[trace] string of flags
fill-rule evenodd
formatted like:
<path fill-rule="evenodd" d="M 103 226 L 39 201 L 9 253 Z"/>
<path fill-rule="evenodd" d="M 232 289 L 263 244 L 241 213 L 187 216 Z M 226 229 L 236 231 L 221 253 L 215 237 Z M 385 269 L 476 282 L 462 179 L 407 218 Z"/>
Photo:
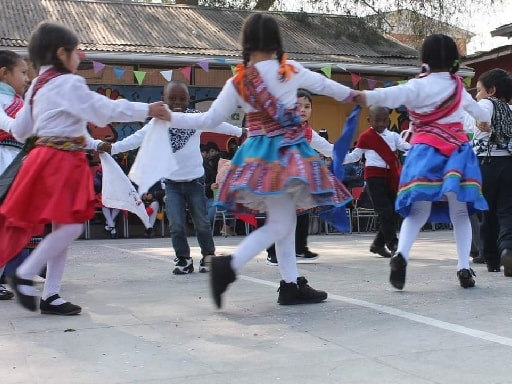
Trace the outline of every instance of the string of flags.
<path fill-rule="evenodd" d="M 114 66 L 110 66 L 98 61 L 92 61 L 94 74 L 98 74 L 107 67 L 111 67 L 117 79 L 120 79 L 127 72 L 132 72 L 139 86 L 142 85 L 148 71 L 130 70 Z M 348 71 L 345 67 L 340 64 L 336 64 L 337 67 L 350 74 L 353 87 L 356 88 L 362 80 L 366 80 L 368 89 L 374 89 L 378 83 L 383 83 L 384 88 L 397 84 L 405 84 L 409 80 L 400 80 L 396 81 L 388 80 L 384 81 L 363 77 L 360 74 Z M 179 71 L 190 83 L 193 65 L 188 65 L 190 66 L 181 67 L 174 70 L 167 70 L 159 71 L 160 75 L 168 82 L 172 80 L 173 75 L 173 71 Z M 196 63 L 204 72 L 209 72 L 210 59 L 202 59 Z M 319 69 L 326 77 L 331 78 L 333 64 L 327 64 Z M 472 79 L 471 77 L 465 77 L 464 81 L 467 87 L 470 87 Z M 226 59 L 220 58 L 213 59 L 213 61 L 223 64 L 227 63 Z M 231 65 L 231 70 L 234 75 L 236 70 L 236 65 Z M 85 59 L 85 54 L 81 53 L 80 57 Z"/>

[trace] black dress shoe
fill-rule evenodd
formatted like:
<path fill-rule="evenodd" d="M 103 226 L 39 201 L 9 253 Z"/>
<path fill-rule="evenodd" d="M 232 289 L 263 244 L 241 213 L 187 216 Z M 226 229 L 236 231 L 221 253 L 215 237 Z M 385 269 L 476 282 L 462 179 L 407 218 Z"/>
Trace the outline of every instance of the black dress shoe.
<path fill-rule="evenodd" d="M 402 290 L 405 284 L 406 274 L 406 270 L 407 262 L 400 253 L 398 253 L 390 259 L 390 264 L 391 268 L 389 282 L 390 280 L 391 285 L 397 289 Z"/>
<path fill-rule="evenodd" d="M 500 272 L 500 265 L 496 265 L 487 263 L 487 268 L 488 272 Z"/>
<path fill-rule="evenodd" d="M 457 272 L 457 276 L 459 280 L 460 284 L 461 287 L 465 288 L 474 287 L 475 285 L 475 281 L 473 277 L 474 276 L 476 276 L 474 271 L 470 268 L 471 269 L 462 269 L 458 271 Z"/>
<path fill-rule="evenodd" d="M 51 296 L 45 300 L 41 299 L 40 302 L 40 309 L 42 314 L 49 314 L 65 316 L 78 315 L 81 311 L 81 307 L 72 303 L 68 302 L 58 305 L 52 305 L 51 303 L 61 297 L 57 294 Z"/>
<path fill-rule="evenodd" d="M 231 256 L 217 256 L 211 258 L 210 277 L 210 286 L 213 298 L 217 308 L 221 308 L 222 304 L 222 295 L 226 290 L 229 284 L 236 280 L 236 276 L 231 266 Z"/>
<path fill-rule="evenodd" d="M 385 258 L 391 258 L 392 254 L 387 250 L 385 246 L 379 246 L 372 244 L 370 247 L 370 252 L 377 254 Z"/>
<path fill-rule="evenodd" d="M 8 290 L 2 285 L 0 285 L 0 300 L 9 300 L 13 298 L 14 297 L 14 293 Z"/>
<path fill-rule="evenodd" d="M 510 249 L 504 249 L 501 253 L 501 263 L 504 267 L 504 275 L 507 277 L 512 277 L 512 250 Z"/>
<path fill-rule="evenodd" d="M 30 286 L 34 286 L 34 281 L 20 278 L 15 274 L 8 279 L 11 287 L 15 293 L 18 300 L 21 305 L 25 308 L 31 311 L 37 311 L 37 303 L 36 296 L 22 294 L 19 290 L 20 285 Z"/>
<path fill-rule="evenodd" d="M 480 255 L 473 257 L 472 261 L 474 262 L 472 263 L 479 264 L 486 264 L 486 258 L 483 256 L 478 256 Z"/>

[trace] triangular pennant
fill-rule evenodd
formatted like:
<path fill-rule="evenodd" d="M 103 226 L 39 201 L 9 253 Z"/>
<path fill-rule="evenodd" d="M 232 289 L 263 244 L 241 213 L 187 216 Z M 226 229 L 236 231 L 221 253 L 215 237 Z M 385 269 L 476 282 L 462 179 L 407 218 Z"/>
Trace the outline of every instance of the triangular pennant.
<path fill-rule="evenodd" d="M 106 65 L 100 62 L 94 61 L 92 61 L 93 66 L 93 70 L 95 74 L 99 73 L 100 72 L 104 69 Z"/>
<path fill-rule="evenodd" d="M 472 82 L 472 78 L 468 76 L 469 77 L 465 77 L 464 80 L 465 85 L 469 88 L 470 87 Z"/>
<path fill-rule="evenodd" d="M 371 90 L 375 88 L 377 83 L 377 80 L 371 79 L 367 79 L 368 87 L 369 90 Z"/>
<path fill-rule="evenodd" d="M 117 67 L 113 67 L 113 70 L 117 79 L 120 79 L 126 71 L 125 69 Z"/>
<path fill-rule="evenodd" d="M 78 51 L 78 55 L 79 59 L 85 59 L 86 57 L 86 53 L 82 51 Z"/>
<path fill-rule="evenodd" d="M 332 65 L 328 64 L 330 65 L 325 66 L 319 69 L 329 78 L 331 78 Z"/>
<path fill-rule="evenodd" d="M 205 72 L 209 72 L 209 61 L 207 59 L 203 59 L 205 60 L 202 60 L 197 63 Z"/>
<path fill-rule="evenodd" d="M 408 80 L 400 80 L 396 82 L 401 85 L 402 84 L 404 84 L 408 82 Z"/>
<path fill-rule="evenodd" d="M 178 69 L 188 81 L 190 81 L 191 73 L 191 66 L 186 66 L 188 67 L 183 67 Z"/>
<path fill-rule="evenodd" d="M 222 58 L 216 58 L 213 60 L 222 64 L 226 64 L 226 59 Z"/>
<path fill-rule="evenodd" d="M 384 82 L 384 87 L 388 87 L 393 85 L 393 81 L 388 81 L 390 80 Z"/>
<path fill-rule="evenodd" d="M 360 75 L 355 73 L 351 73 L 351 75 L 352 83 L 354 88 L 357 87 L 357 86 L 361 79 L 361 77 Z"/>
<path fill-rule="evenodd" d="M 337 64 L 336 66 L 346 72 L 348 72 L 348 70 L 342 65 L 341 64 Z"/>
<path fill-rule="evenodd" d="M 233 76 L 236 75 L 236 67 L 235 65 L 231 65 L 231 69 Z"/>
<path fill-rule="evenodd" d="M 145 77 L 147 72 L 143 71 L 133 71 L 135 77 L 140 87 L 141 84 L 142 86 L 142 83 Z"/>
<path fill-rule="evenodd" d="M 172 75 L 173 71 L 171 70 L 168 70 L 164 71 L 160 71 L 160 74 L 164 77 L 166 81 L 170 82 L 172 79 Z"/>

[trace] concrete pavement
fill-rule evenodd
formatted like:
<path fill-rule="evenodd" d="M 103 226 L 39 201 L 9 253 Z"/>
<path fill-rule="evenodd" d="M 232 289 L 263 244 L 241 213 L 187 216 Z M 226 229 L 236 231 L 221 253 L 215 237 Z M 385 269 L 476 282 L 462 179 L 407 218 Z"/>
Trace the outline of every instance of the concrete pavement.
<path fill-rule="evenodd" d="M 451 231 L 421 232 L 413 249 L 404 292 L 397 292 L 388 283 L 388 261 L 367 252 L 373 234 L 309 236 L 310 248 L 322 255 L 316 263 L 299 265 L 300 272 L 307 277 L 313 287 L 328 291 L 329 297 L 325 303 L 313 305 L 283 306 L 276 305 L 279 269 L 266 265 L 263 253 L 247 265 L 225 296 L 225 308 L 216 310 L 208 293 L 208 274 L 172 275 L 172 255 L 169 239 L 80 240 L 72 245 L 61 296 L 84 307 L 81 316 L 61 317 L 27 312 L 14 301 L 0 302 L 0 384 L 141 383 L 233 384 L 256 383 L 415 383 L 512 383 L 509 364 L 512 358 L 511 293 L 512 279 L 496 273 L 488 273 L 483 265 L 475 265 L 477 285 L 474 289 L 460 289 L 456 276 L 456 256 Z M 218 253 L 229 253 L 241 241 L 241 237 L 215 237 Z M 196 265 L 200 254 L 195 238 L 189 238 Z"/>

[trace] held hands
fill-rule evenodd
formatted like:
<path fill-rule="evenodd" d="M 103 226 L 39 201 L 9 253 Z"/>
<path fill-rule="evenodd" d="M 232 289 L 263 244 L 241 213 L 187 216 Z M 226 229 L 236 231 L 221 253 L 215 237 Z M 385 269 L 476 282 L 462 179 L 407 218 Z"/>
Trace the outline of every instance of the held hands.
<path fill-rule="evenodd" d="M 364 92 L 360 91 L 353 91 L 353 97 L 352 101 L 357 104 L 364 106 L 368 105 L 367 104 L 366 96 Z"/>
<path fill-rule="evenodd" d="M 171 121 L 171 113 L 167 107 L 164 102 L 161 101 L 149 104 L 149 111 L 148 116 L 163 120 L 170 121 Z"/>
<path fill-rule="evenodd" d="M 97 151 L 100 152 L 105 152 L 110 154 L 112 149 L 112 145 L 110 143 L 106 142 L 101 142 L 97 147 Z"/>
<path fill-rule="evenodd" d="M 480 131 L 485 132 L 491 132 L 491 128 L 489 124 L 484 122 L 478 122 L 477 125 L 477 127 Z"/>
<path fill-rule="evenodd" d="M 217 183 L 212 183 L 210 187 L 211 190 L 214 191 L 218 189 L 219 188 L 219 184 Z"/>

